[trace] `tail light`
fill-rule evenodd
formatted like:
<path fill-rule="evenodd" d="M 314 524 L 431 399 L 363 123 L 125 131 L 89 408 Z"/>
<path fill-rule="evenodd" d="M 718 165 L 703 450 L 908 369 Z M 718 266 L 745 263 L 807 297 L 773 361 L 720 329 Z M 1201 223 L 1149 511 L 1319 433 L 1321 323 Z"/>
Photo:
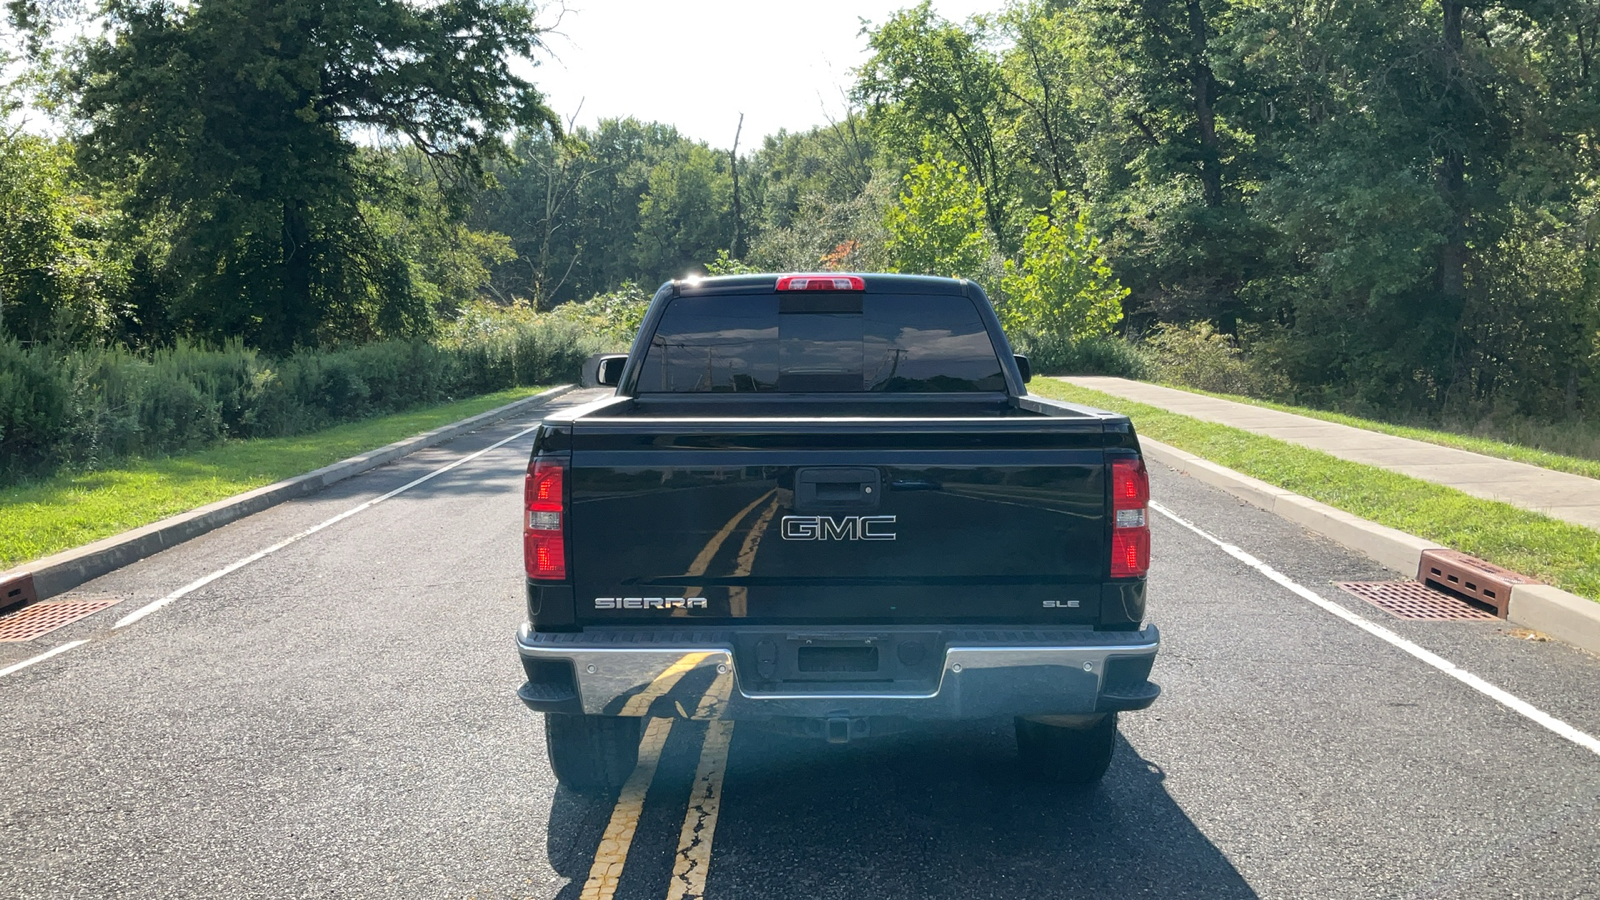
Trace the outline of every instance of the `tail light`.
<path fill-rule="evenodd" d="M 779 278 L 776 285 L 776 291 L 865 291 L 865 283 L 863 277 L 825 274 L 806 274 L 804 275 L 787 275 Z"/>
<path fill-rule="evenodd" d="M 1149 570 L 1151 547 L 1148 519 L 1149 485 L 1147 469 L 1141 458 L 1121 458 L 1112 461 L 1112 508 L 1113 522 L 1111 552 L 1111 576 L 1117 578 L 1145 576 Z"/>
<path fill-rule="evenodd" d="M 526 575 L 531 579 L 564 581 L 567 576 L 565 541 L 567 520 L 565 506 L 566 465 L 562 462 L 537 458 L 530 465 L 525 482 L 524 550 Z"/>

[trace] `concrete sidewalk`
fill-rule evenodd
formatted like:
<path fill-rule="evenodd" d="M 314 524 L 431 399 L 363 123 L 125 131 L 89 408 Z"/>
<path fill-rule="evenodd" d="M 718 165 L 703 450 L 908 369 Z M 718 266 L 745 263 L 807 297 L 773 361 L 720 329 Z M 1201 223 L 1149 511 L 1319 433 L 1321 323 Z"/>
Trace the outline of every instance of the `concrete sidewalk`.
<path fill-rule="evenodd" d="M 1259 407 L 1120 378 L 1087 376 L 1061 378 L 1065 382 L 1205 421 L 1226 425 L 1325 452 L 1334 456 L 1447 486 L 1477 497 L 1499 501 L 1588 528 L 1600 530 L 1600 480 L 1549 470 L 1544 468 Z"/>

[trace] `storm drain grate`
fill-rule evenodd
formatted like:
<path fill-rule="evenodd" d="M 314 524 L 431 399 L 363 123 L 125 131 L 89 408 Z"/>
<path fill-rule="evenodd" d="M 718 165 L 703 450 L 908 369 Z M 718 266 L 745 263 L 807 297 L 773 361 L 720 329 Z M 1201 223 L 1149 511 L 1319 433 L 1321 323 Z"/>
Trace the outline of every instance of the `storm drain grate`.
<path fill-rule="evenodd" d="M 48 633 L 117 603 L 121 598 L 112 598 L 72 600 L 34 603 L 15 612 L 0 616 L 0 642 L 25 642 Z"/>
<path fill-rule="evenodd" d="M 1375 605 L 1398 618 L 1413 620 L 1442 621 L 1499 621 L 1495 615 L 1427 585 L 1411 581 L 1395 582 L 1361 582 L 1337 583 L 1339 587 Z"/>

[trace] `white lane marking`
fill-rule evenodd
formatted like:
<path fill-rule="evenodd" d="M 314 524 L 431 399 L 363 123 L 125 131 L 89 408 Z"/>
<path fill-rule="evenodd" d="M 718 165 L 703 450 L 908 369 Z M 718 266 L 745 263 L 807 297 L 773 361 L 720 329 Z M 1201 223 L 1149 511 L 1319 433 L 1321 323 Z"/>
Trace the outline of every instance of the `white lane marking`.
<path fill-rule="evenodd" d="M 0 670 L 0 677 L 4 677 L 14 673 L 34 664 L 43 661 L 66 651 L 88 643 L 87 639 L 68 642 L 36 656 Z"/>
<path fill-rule="evenodd" d="M 182 587 L 171 593 L 131 613 L 114 624 L 114 629 L 120 629 L 133 624 L 163 607 L 237 570 L 289 546 L 307 537 L 433 479 L 530 433 L 538 428 L 537 424 L 433 471 L 385 494 L 361 504 L 293 535 L 273 545 L 232 563 Z"/>
<path fill-rule="evenodd" d="M 1360 628 L 1461 682 L 1552 732 L 1599 755 L 1600 740 L 1547 713 L 1441 657 L 1360 616 L 1300 585 L 1240 548 L 1215 537 L 1157 503 L 1151 501 L 1150 508 L 1196 534 L 1257 571 L 1269 579 L 1328 612 Z"/>

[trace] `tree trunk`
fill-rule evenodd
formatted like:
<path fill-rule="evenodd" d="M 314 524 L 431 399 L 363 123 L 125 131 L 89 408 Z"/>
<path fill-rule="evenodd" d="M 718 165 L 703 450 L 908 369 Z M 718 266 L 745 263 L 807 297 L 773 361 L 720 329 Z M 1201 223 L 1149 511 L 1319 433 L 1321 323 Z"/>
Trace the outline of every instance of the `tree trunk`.
<path fill-rule="evenodd" d="M 1223 201 L 1220 147 L 1216 132 L 1214 105 L 1216 83 L 1207 58 L 1207 24 L 1200 0 L 1187 0 L 1186 6 L 1191 45 L 1191 73 L 1194 107 L 1197 119 L 1201 147 L 1200 172 L 1204 201 L 1208 207 L 1220 207 Z"/>
<path fill-rule="evenodd" d="M 1464 307 L 1466 273 L 1469 262 L 1467 231 L 1470 208 L 1466 190 L 1464 153 L 1458 138 L 1452 140 L 1448 142 L 1437 165 L 1436 180 L 1451 215 L 1444 241 L 1439 253 L 1438 286 L 1447 314 L 1459 314 Z M 1462 16 L 1464 3 L 1459 0 L 1446 0 L 1443 4 L 1443 33 L 1445 96 L 1443 131 L 1448 135 L 1458 131 L 1448 120 L 1455 112 L 1456 101 L 1463 99 L 1460 83 L 1463 77 L 1461 62 L 1463 43 Z"/>
<path fill-rule="evenodd" d="M 741 111 L 730 155 L 730 168 L 732 179 L 732 205 L 733 233 L 730 254 L 733 259 L 742 260 L 745 254 L 744 239 L 742 225 L 742 214 L 737 151 L 741 133 L 744 115 Z"/>
<path fill-rule="evenodd" d="M 286 200 L 283 205 L 282 261 L 283 273 L 279 320 L 266 337 L 278 352 L 287 352 L 299 344 L 310 343 L 316 323 L 312 297 L 312 263 L 310 249 L 309 206 L 302 200 Z"/>
<path fill-rule="evenodd" d="M 1052 179 L 1053 191 L 1067 191 L 1063 160 L 1066 154 L 1056 133 L 1051 116 L 1053 107 L 1050 80 L 1040 57 L 1037 43 L 1029 33 L 1025 38 L 1026 42 L 1025 49 L 1041 90 L 1042 102 L 1034 111 L 1038 118 L 1049 150 L 1049 166 Z"/>

